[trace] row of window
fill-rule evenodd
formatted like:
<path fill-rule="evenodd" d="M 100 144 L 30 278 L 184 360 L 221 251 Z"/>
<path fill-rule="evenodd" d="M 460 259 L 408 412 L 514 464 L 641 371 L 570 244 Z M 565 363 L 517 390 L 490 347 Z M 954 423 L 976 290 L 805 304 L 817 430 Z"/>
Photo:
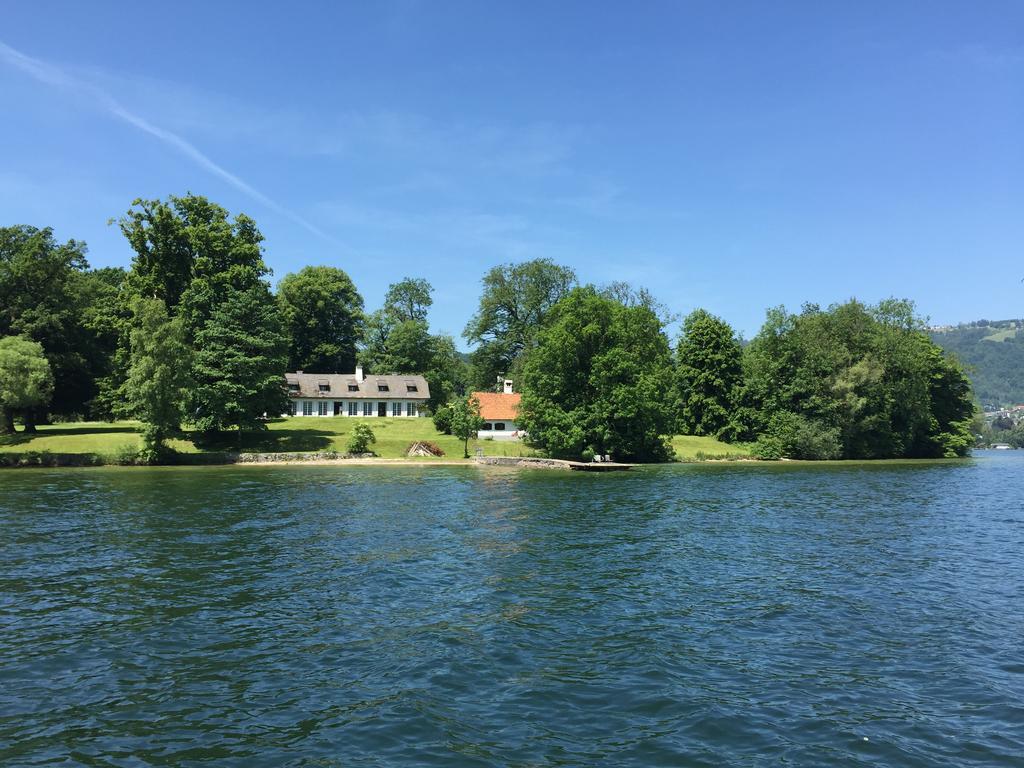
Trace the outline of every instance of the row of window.
<path fill-rule="evenodd" d="M 341 408 L 335 409 L 335 404 L 330 401 L 315 401 L 305 400 L 292 402 L 292 415 L 299 415 L 300 409 L 303 416 L 314 416 L 314 404 L 316 415 L 321 416 L 338 415 L 342 413 Z M 382 413 L 376 403 L 369 401 L 361 403 L 361 415 L 365 417 L 381 416 L 386 415 L 387 409 Z M 403 403 L 395 401 L 390 403 L 390 415 L 394 417 L 403 416 Z M 360 402 L 347 402 L 347 416 L 356 417 L 360 415 Z M 418 404 L 410 402 L 405 404 L 404 415 L 414 417 L 419 415 Z"/>
<path fill-rule="evenodd" d="M 322 394 L 326 394 L 331 392 L 331 388 L 329 382 L 320 382 L 318 385 L 318 391 Z M 414 393 L 418 393 L 418 384 L 407 380 L 406 385 L 407 392 Z M 288 391 L 293 394 L 297 394 L 300 390 L 298 382 L 288 382 Z M 378 381 L 377 386 L 378 392 L 390 392 L 389 386 L 386 381 Z M 358 384 L 351 382 L 346 385 L 349 392 L 359 392 L 360 388 Z"/>
<path fill-rule="evenodd" d="M 489 423 L 491 422 L 485 422 L 482 427 L 482 431 L 491 431 L 492 429 L 495 431 L 504 431 L 506 427 L 505 423 L 501 422 Z"/>

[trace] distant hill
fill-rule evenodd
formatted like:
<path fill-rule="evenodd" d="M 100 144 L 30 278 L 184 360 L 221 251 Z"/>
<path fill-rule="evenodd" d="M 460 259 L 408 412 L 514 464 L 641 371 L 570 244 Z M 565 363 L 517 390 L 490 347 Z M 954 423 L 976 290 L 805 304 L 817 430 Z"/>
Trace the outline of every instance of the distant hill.
<path fill-rule="evenodd" d="M 1004 406 L 1015 404 L 1024 404 L 1024 319 L 996 321 L 982 320 L 956 326 L 930 329 L 931 338 L 944 349 L 955 354 L 967 367 L 974 386 L 976 395 L 983 405 Z"/>

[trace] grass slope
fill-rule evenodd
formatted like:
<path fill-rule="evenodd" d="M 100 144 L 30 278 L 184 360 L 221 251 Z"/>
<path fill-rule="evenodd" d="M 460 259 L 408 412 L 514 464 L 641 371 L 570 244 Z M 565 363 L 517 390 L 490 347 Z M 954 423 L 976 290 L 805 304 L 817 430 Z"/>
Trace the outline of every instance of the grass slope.
<path fill-rule="evenodd" d="M 299 417 L 271 421 L 266 432 L 243 433 L 241 445 L 235 432 L 209 442 L 194 433 L 170 443 L 176 450 L 183 453 L 197 453 L 219 451 L 239 451 L 253 453 L 334 451 L 345 452 L 351 430 L 358 421 L 369 423 L 378 440 L 371 449 L 383 458 L 402 458 L 410 443 L 420 440 L 433 441 L 444 450 L 448 459 L 462 457 L 462 444 L 458 439 L 438 432 L 430 419 L 391 419 L 336 417 Z M 48 451 L 53 453 L 92 454 L 113 457 L 124 451 L 141 448 L 140 423 L 133 421 L 121 421 L 113 423 L 85 422 L 40 426 L 37 435 L 18 434 L 0 437 L 0 452 L 15 453 Z M 745 448 L 726 444 L 709 437 L 677 436 L 671 441 L 679 459 L 740 457 L 749 455 Z M 491 440 L 470 440 L 469 453 L 474 456 L 478 447 L 486 456 L 536 456 L 537 452 L 518 442 Z"/>
<path fill-rule="evenodd" d="M 461 458 L 464 452 L 461 440 L 438 432 L 430 419 L 360 419 L 345 417 L 314 417 L 272 420 L 267 431 L 243 433 L 240 444 L 237 433 L 229 433 L 212 441 L 192 432 L 186 438 L 170 441 L 178 452 L 193 453 L 224 451 L 239 451 L 247 453 L 284 452 L 346 451 L 350 433 L 355 424 L 362 421 L 370 424 L 377 438 L 372 450 L 383 458 L 400 458 L 413 441 L 428 440 L 439 445 L 449 458 Z M 86 422 L 40 426 L 37 435 L 17 434 L 0 438 L 0 452 L 49 451 L 55 453 L 92 453 L 113 457 L 122 450 L 141 448 L 140 423 L 132 421 L 120 421 L 112 423 Z M 536 453 L 518 442 L 471 440 L 469 446 L 471 455 L 479 448 L 488 456 L 530 456 Z"/>

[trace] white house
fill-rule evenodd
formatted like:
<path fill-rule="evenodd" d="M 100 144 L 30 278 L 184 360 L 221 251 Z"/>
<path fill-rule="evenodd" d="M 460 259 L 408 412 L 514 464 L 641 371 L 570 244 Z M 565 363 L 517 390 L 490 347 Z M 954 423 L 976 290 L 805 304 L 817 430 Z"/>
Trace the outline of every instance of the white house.
<path fill-rule="evenodd" d="M 521 397 L 520 393 L 513 393 L 512 380 L 503 380 L 503 392 L 499 393 L 491 392 L 474 392 L 470 395 L 480 402 L 480 413 L 484 423 L 482 429 L 478 431 L 478 438 L 509 439 L 518 439 L 521 435 L 521 428 L 516 422 Z"/>
<path fill-rule="evenodd" d="M 361 366 L 357 366 L 354 374 L 322 374 L 299 371 L 285 374 L 291 405 L 290 415 L 299 416 L 398 417 L 404 418 L 425 415 L 425 405 L 430 396 L 429 387 L 424 377 L 419 375 L 365 375 Z"/>

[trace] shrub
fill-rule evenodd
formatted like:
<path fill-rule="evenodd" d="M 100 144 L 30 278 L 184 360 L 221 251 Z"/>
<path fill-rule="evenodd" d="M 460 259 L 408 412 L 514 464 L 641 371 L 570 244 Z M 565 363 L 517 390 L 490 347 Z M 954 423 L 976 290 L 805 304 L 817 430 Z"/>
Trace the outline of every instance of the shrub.
<path fill-rule="evenodd" d="M 842 446 L 838 429 L 831 428 L 820 422 L 792 412 L 780 412 L 773 417 L 769 426 L 768 435 L 776 439 L 781 447 L 781 456 L 797 459 L 812 460 L 838 459 L 842 453 Z"/>
<path fill-rule="evenodd" d="M 351 454 L 362 454 L 370 452 L 369 448 L 372 443 L 376 442 L 375 434 L 369 425 L 360 422 L 354 425 L 347 447 L 347 451 Z"/>
<path fill-rule="evenodd" d="M 439 407 L 433 415 L 433 422 L 436 429 L 443 434 L 451 434 L 452 411 L 451 406 L 446 404 Z"/>
<path fill-rule="evenodd" d="M 771 461 L 777 461 L 782 458 L 783 452 L 783 447 L 781 442 L 778 438 L 768 435 L 762 435 L 753 445 L 751 449 L 751 454 L 757 459 Z"/>
<path fill-rule="evenodd" d="M 119 465 L 134 465 L 140 463 L 140 451 L 135 445 L 129 444 L 123 444 L 115 449 L 113 458 L 115 463 Z"/>

